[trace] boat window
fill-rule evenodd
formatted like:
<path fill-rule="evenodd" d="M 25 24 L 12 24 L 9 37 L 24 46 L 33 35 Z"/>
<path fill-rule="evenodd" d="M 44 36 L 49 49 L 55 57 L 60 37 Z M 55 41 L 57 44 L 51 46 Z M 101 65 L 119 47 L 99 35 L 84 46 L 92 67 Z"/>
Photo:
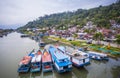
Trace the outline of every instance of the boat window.
<path fill-rule="evenodd" d="M 67 69 L 68 67 L 69 66 L 64 66 L 63 69 Z"/>
<path fill-rule="evenodd" d="M 69 60 L 67 59 L 61 59 L 63 60 L 59 60 L 59 62 L 65 62 Z"/>
<path fill-rule="evenodd" d="M 48 62 L 43 65 L 50 65 L 50 63 Z"/>
<path fill-rule="evenodd" d="M 36 62 L 37 65 L 41 63 L 37 62 Z"/>
<path fill-rule="evenodd" d="M 75 54 L 73 55 L 75 56 L 79 56 L 81 55 L 77 53 Z"/>

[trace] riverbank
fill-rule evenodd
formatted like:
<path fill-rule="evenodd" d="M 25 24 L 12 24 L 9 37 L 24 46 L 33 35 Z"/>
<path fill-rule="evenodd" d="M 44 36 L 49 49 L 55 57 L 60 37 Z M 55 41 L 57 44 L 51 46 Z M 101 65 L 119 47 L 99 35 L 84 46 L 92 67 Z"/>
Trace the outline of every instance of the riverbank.
<path fill-rule="evenodd" d="M 7 34 L 11 33 L 11 32 L 15 30 L 11 29 L 0 29 L 0 37 L 7 36 Z"/>
<path fill-rule="evenodd" d="M 45 42 L 50 40 L 55 41 L 57 41 L 61 43 L 66 44 L 70 46 L 76 47 L 83 48 L 87 47 L 88 50 L 94 51 L 102 53 L 105 53 L 109 56 L 115 58 L 116 57 L 120 57 L 120 48 L 112 47 L 108 45 L 109 46 L 104 45 L 92 44 L 88 44 L 83 40 L 76 40 L 70 41 L 63 38 L 53 37 L 50 36 L 43 39 L 50 39 L 45 41 Z"/>

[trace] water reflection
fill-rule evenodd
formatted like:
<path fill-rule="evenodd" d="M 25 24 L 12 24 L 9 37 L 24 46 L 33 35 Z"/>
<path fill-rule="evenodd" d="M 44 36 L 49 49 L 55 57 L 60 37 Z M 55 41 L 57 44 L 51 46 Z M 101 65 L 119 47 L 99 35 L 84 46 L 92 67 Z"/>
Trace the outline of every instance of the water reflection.
<path fill-rule="evenodd" d="M 19 74 L 18 78 L 30 78 L 30 73 L 19 73 Z"/>
<path fill-rule="evenodd" d="M 43 74 L 43 78 L 53 78 L 54 77 L 54 73 L 52 72 L 44 72 Z"/>
<path fill-rule="evenodd" d="M 110 61 L 108 60 L 109 61 L 105 60 L 100 61 L 96 60 L 91 60 L 91 62 L 99 65 L 102 64 L 106 64 L 106 63 Z"/>
<path fill-rule="evenodd" d="M 72 76 L 72 72 L 59 73 L 55 72 L 55 78 L 76 78 Z"/>
<path fill-rule="evenodd" d="M 41 78 L 41 72 L 37 72 L 35 73 L 31 73 L 31 78 Z"/>
<path fill-rule="evenodd" d="M 85 67 L 79 67 L 81 68 L 73 67 L 73 73 L 76 77 L 77 78 L 86 78 L 87 76 L 88 72 Z"/>
<path fill-rule="evenodd" d="M 120 66 L 115 66 L 117 67 L 112 67 L 111 73 L 113 74 L 113 78 L 120 78 Z"/>

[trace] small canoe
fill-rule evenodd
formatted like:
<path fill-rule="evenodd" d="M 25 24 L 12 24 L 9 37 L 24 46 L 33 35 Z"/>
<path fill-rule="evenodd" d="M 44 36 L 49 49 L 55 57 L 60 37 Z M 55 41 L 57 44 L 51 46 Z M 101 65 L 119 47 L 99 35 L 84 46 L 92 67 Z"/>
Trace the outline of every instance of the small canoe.
<path fill-rule="evenodd" d="M 94 52 L 92 51 L 88 51 L 89 55 L 90 58 L 96 60 L 109 60 L 108 56 L 106 55 L 108 54 Z"/>
<path fill-rule="evenodd" d="M 52 69 L 52 64 L 51 55 L 48 53 L 50 52 L 44 51 L 42 57 L 42 71 L 45 72 L 52 71 L 53 67 Z"/>
<path fill-rule="evenodd" d="M 40 72 L 41 66 L 41 59 L 42 53 L 39 49 L 35 54 L 31 61 L 31 65 L 30 72 L 33 72 L 31 73 L 36 72 Z"/>

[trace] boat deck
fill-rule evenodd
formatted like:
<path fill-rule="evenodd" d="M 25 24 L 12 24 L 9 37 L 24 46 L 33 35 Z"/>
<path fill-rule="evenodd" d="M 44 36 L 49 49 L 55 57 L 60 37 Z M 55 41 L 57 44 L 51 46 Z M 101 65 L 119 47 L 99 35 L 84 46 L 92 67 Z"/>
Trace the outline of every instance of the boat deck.
<path fill-rule="evenodd" d="M 66 48 L 62 47 L 58 47 L 63 51 L 65 51 L 66 54 L 77 59 L 84 59 L 89 57 L 84 55 L 86 55 L 87 54 L 80 51 L 72 49 L 74 48 L 64 47 Z"/>

